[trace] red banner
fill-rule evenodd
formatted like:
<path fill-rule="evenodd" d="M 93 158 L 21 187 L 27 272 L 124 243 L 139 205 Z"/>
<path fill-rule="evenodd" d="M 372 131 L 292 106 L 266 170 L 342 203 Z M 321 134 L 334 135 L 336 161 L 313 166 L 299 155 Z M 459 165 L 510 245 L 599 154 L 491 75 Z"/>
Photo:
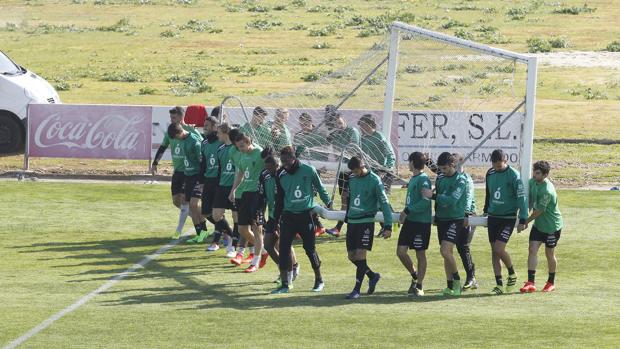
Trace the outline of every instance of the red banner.
<path fill-rule="evenodd" d="M 38 104 L 30 104 L 28 116 L 29 132 L 29 155 L 37 157 L 96 158 L 109 159 L 125 159 L 146 160 L 150 159 L 152 116 L 152 107 L 141 106 Z"/>

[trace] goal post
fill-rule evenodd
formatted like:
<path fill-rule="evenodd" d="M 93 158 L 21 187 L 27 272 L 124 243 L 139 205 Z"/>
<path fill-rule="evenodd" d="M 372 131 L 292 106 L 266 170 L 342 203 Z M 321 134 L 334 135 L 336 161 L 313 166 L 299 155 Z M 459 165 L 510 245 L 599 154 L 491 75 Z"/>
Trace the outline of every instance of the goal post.
<path fill-rule="evenodd" d="M 534 124 L 537 78 L 537 58 L 489 46 L 472 41 L 463 39 L 400 22 L 393 22 L 390 28 L 390 40 L 383 115 L 383 132 L 386 138 L 391 138 L 395 95 L 396 97 L 396 83 L 398 78 L 399 52 L 400 39 L 403 34 L 408 34 L 424 38 L 488 55 L 526 65 L 526 82 L 524 100 L 524 116 L 522 124 L 519 165 L 526 195 L 528 194 L 528 180 L 531 176 L 532 166 Z M 484 138 L 480 144 L 485 142 L 492 136 L 492 132 Z"/>

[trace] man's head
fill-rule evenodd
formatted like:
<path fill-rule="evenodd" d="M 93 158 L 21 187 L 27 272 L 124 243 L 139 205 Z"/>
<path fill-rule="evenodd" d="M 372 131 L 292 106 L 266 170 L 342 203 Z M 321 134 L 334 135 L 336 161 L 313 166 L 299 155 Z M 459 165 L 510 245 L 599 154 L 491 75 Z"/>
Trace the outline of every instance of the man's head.
<path fill-rule="evenodd" d="M 209 134 L 216 131 L 219 123 L 217 119 L 213 116 L 209 116 L 205 118 L 204 131 L 205 134 Z"/>
<path fill-rule="evenodd" d="M 227 123 L 223 123 L 217 126 L 217 133 L 218 139 L 222 142 L 226 143 L 229 139 L 229 133 L 231 130 L 230 125 Z"/>
<path fill-rule="evenodd" d="M 500 171 L 504 170 L 507 166 L 507 156 L 504 151 L 500 149 L 497 149 L 492 152 L 491 156 L 492 168 L 496 171 Z"/>
<path fill-rule="evenodd" d="M 235 138 L 233 142 L 237 148 L 240 152 L 247 152 L 251 150 L 252 142 L 251 138 L 247 134 L 241 133 L 239 133 Z"/>
<path fill-rule="evenodd" d="M 534 178 L 536 182 L 541 183 L 548 177 L 550 170 L 550 164 L 546 161 L 544 161 L 540 160 L 542 161 L 537 161 L 533 166 L 533 178 Z"/>
<path fill-rule="evenodd" d="M 230 142 L 234 145 L 237 138 L 241 133 L 241 131 L 237 128 L 233 128 L 229 131 L 228 135 Z"/>
<path fill-rule="evenodd" d="M 170 118 L 171 123 L 183 123 L 183 119 L 185 112 L 184 108 L 180 106 L 177 106 L 169 110 Z"/>
<path fill-rule="evenodd" d="M 358 127 L 359 125 L 360 129 L 364 135 L 371 135 L 375 133 L 376 129 L 376 124 L 375 117 L 371 114 L 366 114 L 362 116 L 358 122 Z"/>
<path fill-rule="evenodd" d="M 448 152 L 442 152 L 438 158 L 437 163 L 439 170 L 447 176 L 451 176 L 455 174 L 456 172 L 456 160 L 452 154 Z"/>
<path fill-rule="evenodd" d="M 253 114 L 252 123 L 254 125 L 259 125 L 263 124 L 266 118 L 267 114 L 267 113 L 262 107 L 258 106 L 253 110 Z"/>
<path fill-rule="evenodd" d="M 424 154 L 420 152 L 414 152 L 410 154 L 408 158 L 409 166 L 410 171 L 418 170 L 421 171 L 424 169 L 426 162 L 426 158 Z"/>
<path fill-rule="evenodd" d="M 283 167 L 288 171 L 289 171 L 294 167 L 297 160 L 294 149 L 290 146 L 286 146 L 281 149 L 280 153 L 280 157 L 282 164 Z"/>
<path fill-rule="evenodd" d="M 278 162 L 273 153 L 273 148 L 271 147 L 266 147 L 261 153 L 261 157 L 264 161 L 264 165 L 266 170 L 271 174 L 274 175 L 279 165 Z"/>
<path fill-rule="evenodd" d="M 282 124 L 286 124 L 289 118 L 289 110 L 286 108 L 277 108 L 275 114 L 275 119 Z"/>
<path fill-rule="evenodd" d="M 174 139 L 182 139 L 183 136 L 186 131 L 185 131 L 180 123 L 171 123 L 168 127 L 167 131 L 169 138 Z"/>
<path fill-rule="evenodd" d="M 361 159 L 362 158 L 356 157 L 358 156 L 353 156 L 349 161 L 347 165 L 348 167 L 352 172 L 355 176 L 362 176 L 364 173 L 365 165 Z"/>
<path fill-rule="evenodd" d="M 299 123 L 302 130 L 306 132 L 310 132 L 314 129 L 313 124 L 311 116 L 307 113 L 302 113 L 299 117 Z"/>
<path fill-rule="evenodd" d="M 464 158 L 462 154 L 458 153 L 452 153 L 453 156 L 455 160 L 457 173 L 458 172 L 462 172 L 464 171 L 463 167 L 464 163 Z"/>

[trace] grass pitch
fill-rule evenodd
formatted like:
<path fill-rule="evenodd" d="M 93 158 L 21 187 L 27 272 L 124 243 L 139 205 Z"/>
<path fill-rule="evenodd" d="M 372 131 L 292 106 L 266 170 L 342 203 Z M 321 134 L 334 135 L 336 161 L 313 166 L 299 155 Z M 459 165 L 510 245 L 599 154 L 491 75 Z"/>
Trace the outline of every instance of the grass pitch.
<path fill-rule="evenodd" d="M 353 302 L 344 300 L 344 296 L 353 286 L 354 268 L 346 259 L 344 239 L 318 238 L 318 250 L 322 260 L 326 289 L 320 295 L 309 292 L 314 278 L 301 247 L 296 248 L 302 265 L 302 273 L 291 295 L 269 296 L 277 270 L 273 262 L 258 273 L 247 275 L 227 262 L 222 251 L 207 254 L 204 246 L 178 245 L 25 342 L 23 348 L 189 348 L 220 347 L 319 348 L 364 347 L 523 347 L 617 347 L 620 342 L 620 286 L 615 282 L 620 275 L 615 266 L 620 235 L 614 218 L 620 210 L 618 192 L 605 192 L 561 190 L 558 196 L 566 224 L 557 251 L 558 259 L 557 292 L 550 294 L 487 296 L 494 283 L 485 229 L 480 227 L 472 245 L 481 288 L 458 298 L 444 298 L 438 294 L 445 281 L 434 228 L 429 253 L 429 268 L 425 285 L 427 296 L 417 299 L 407 298 L 409 276 L 395 255 L 396 236 L 389 240 L 376 240 L 368 264 L 383 275 L 376 294 Z M 105 283 L 169 242 L 168 237 L 175 226 L 177 213 L 170 203 L 168 185 L 113 184 L 23 183 L 3 181 L 0 185 L 3 203 L 0 207 L 0 251 L 0 345 L 5 345 Z M 521 282 L 526 276 L 527 237 L 525 233 L 512 238 L 509 247 Z M 543 283 L 546 277 L 545 256 L 539 255 L 538 282 Z M 404 191 L 398 189 L 391 195 L 395 207 L 402 207 Z"/>

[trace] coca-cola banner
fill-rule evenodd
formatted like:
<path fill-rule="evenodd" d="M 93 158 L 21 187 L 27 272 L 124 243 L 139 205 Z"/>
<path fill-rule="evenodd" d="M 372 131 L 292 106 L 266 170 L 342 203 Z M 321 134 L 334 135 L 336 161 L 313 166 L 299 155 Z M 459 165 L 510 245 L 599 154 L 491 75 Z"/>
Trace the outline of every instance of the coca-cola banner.
<path fill-rule="evenodd" d="M 152 116 L 152 107 L 144 106 L 88 105 L 46 104 L 30 104 L 28 118 L 29 128 L 29 155 L 36 157 L 95 158 L 110 159 L 125 159 L 146 160 L 150 159 Z"/>

